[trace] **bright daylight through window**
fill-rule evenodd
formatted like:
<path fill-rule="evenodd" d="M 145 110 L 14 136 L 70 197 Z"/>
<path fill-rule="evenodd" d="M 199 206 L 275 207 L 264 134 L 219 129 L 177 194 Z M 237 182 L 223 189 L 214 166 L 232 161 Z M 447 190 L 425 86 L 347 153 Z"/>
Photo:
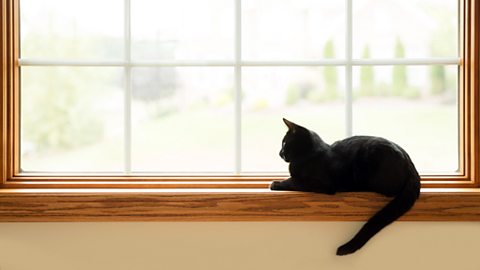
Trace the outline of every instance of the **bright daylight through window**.
<path fill-rule="evenodd" d="M 312 128 L 329 143 L 353 135 L 383 136 L 400 144 L 409 152 L 420 172 L 455 173 L 460 167 L 459 133 L 459 3 L 455 0 L 209 0 L 101 0 L 68 1 L 60 0 L 20 0 L 21 127 L 20 164 L 22 172 L 94 172 L 180 174 L 282 173 L 287 171 L 287 166 L 278 155 L 285 129 L 282 117 Z"/>

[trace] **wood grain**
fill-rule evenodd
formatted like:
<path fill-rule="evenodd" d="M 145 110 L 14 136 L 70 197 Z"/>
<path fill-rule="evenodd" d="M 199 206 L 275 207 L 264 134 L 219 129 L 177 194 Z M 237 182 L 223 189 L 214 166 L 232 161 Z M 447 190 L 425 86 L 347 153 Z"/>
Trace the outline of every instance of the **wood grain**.
<path fill-rule="evenodd" d="M 180 190 L 146 191 L 136 190 L 124 191 L 120 190 L 114 191 L 56 190 L 47 192 L 31 191 L 0 191 L 0 222 L 61 221 L 364 221 L 386 204 L 389 199 L 372 193 L 344 193 L 331 196 L 320 194 L 293 192 L 274 192 L 263 189 L 239 190 L 211 190 L 190 191 Z M 480 192 L 430 192 L 423 193 L 412 210 L 400 220 L 408 221 L 480 221 Z"/>

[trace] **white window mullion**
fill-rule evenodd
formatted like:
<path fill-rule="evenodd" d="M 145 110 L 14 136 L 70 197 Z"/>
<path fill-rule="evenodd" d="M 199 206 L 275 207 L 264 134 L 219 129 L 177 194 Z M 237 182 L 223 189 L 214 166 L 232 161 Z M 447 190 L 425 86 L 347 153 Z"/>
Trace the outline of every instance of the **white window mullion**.
<path fill-rule="evenodd" d="M 307 60 L 293 61 L 284 61 L 280 60 L 270 61 L 241 61 L 238 63 L 235 60 L 231 61 L 220 61 L 214 60 L 208 61 L 182 61 L 178 60 L 172 61 L 130 61 L 130 65 L 127 61 L 94 61 L 72 60 L 27 59 L 19 59 L 19 66 L 71 66 L 88 67 L 123 67 L 127 66 L 134 67 L 205 67 L 209 66 L 214 67 L 234 67 L 238 64 L 242 67 L 250 66 L 254 67 L 287 66 L 297 66 L 301 67 L 308 66 L 338 66 L 342 67 L 349 64 L 346 60 L 341 59 L 335 60 L 328 59 L 311 61 Z M 451 57 L 449 58 L 408 58 L 386 59 L 353 59 L 349 62 L 352 66 L 365 66 L 376 65 L 374 66 L 387 65 L 391 66 L 400 65 L 461 65 L 461 58 Z"/>
<path fill-rule="evenodd" d="M 124 45 L 125 63 L 124 67 L 125 73 L 125 85 L 124 108 L 124 173 L 127 174 L 131 173 L 131 109 L 132 87 L 131 57 L 131 4 L 130 0 L 125 0 L 124 5 L 124 32 Z"/>
<path fill-rule="evenodd" d="M 234 11 L 234 21 L 235 33 L 234 44 L 235 54 L 234 58 L 235 88 L 235 108 L 234 112 L 235 118 L 234 122 L 235 144 L 235 155 L 234 153 L 235 166 L 234 170 L 235 174 L 240 174 L 242 170 L 242 130 L 241 132 L 242 124 L 242 92 L 242 67 L 241 63 L 242 59 L 241 55 L 241 29 L 241 0 L 235 0 Z"/>
<path fill-rule="evenodd" d="M 380 66 L 408 65 L 410 66 L 415 65 L 461 65 L 461 59 L 452 57 L 453 58 L 409 58 L 387 59 L 352 59 L 352 66 Z"/>
<path fill-rule="evenodd" d="M 300 67 L 311 66 L 315 67 L 320 66 L 343 66 L 347 64 L 347 60 L 337 59 L 333 60 L 329 59 L 322 60 L 311 60 L 289 61 L 283 61 L 279 60 L 271 61 L 242 61 L 241 66 L 252 66 L 267 67 L 274 66 L 272 67 L 285 66 L 296 66 Z"/>
<path fill-rule="evenodd" d="M 123 61 L 100 61 L 68 60 L 64 60 L 42 59 L 28 59 L 22 58 L 18 60 L 20 66 L 41 66 L 48 67 L 46 66 L 59 67 L 122 67 L 126 65 Z"/>
<path fill-rule="evenodd" d="M 345 111 L 346 133 L 346 137 L 352 136 L 353 132 L 353 103 L 352 76 L 352 63 L 353 65 L 352 56 L 352 37 L 353 33 L 352 26 L 352 0 L 346 0 L 346 48 L 345 55 L 346 59 L 345 72 L 345 76 L 346 98 L 345 102 L 346 104 Z"/>

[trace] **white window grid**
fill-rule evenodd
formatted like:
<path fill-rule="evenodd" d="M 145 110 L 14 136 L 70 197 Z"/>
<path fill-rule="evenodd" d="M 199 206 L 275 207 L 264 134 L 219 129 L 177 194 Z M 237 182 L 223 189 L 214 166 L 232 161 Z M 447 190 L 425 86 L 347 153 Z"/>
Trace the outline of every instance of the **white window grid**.
<path fill-rule="evenodd" d="M 242 174 L 242 154 L 241 150 L 242 146 L 241 130 L 242 126 L 242 105 L 241 100 L 242 78 L 242 67 L 305 67 L 309 66 L 320 67 L 333 66 L 345 68 L 345 123 L 346 137 L 353 136 L 353 127 L 352 70 L 354 66 L 391 66 L 402 65 L 409 66 L 448 65 L 461 66 L 461 57 L 433 58 L 402 58 L 380 59 L 356 59 L 352 58 L 353 32 L 352 0 L 345 0 L 346 14 L 345 18 L 346 26 L 345 38 L 346 42 L 345 51 L 345 59 L 337 59 L 289 61 L 246 61 L 242 59 L 242 18 L 241 14 L 242 0 L 234 0 L 234 12 L 233 16 L 234 24 L 234 59 L 229 61 L 202 61 L 184 61 L 180 60 L 170 61 L 133 61 L 131 57 L 131 0 L 124 0 L 124 61 L 80 61 L 37 59 L 19 59 L 19 66 L 90 67 L 123 67 L 125 76 L 124 89 L 124 174 L 131 174 L 131 109 L 132 87 L 132 68 L 137 67 L 234 67 L 235 110 L 234 126 L 235 146 L 234 157 L 235 163 L 234 174 Z"/>

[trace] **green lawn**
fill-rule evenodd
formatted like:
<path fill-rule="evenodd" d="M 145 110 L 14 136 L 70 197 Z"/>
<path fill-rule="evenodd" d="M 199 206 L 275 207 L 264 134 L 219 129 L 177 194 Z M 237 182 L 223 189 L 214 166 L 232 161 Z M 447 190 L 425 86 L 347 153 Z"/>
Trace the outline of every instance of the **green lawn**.
<path fill-rule="evenodd" d="M 234 169 L 234 148 L 235 142 L 233 113 L 226 111 L 217 111 L 209 109 L 196 109 L 145 120 L 135 124 L 132 130 L 132 169 L 140 171 L 187 172 L 228 172 Z M 388 104 L 378 105 L 358 102 L 354 106 L 354 134 L 383 136 L 398 143 L 408 151 L 419 169 L 423 171 L 454 171 L 457 167 L 458 146 L 457 128 L 457 117 L 454 106 L 421 103 L 411 106 Z M 329 143 L 345 137 L 345 121 L 343 104 L 282 110 L 245 111 L 242 117 L 242 162 L 244 170 L 249 172 L 270 171 L 286 171 L 287 166 L 278 156 L 282 138 L 286 130 L 281 118 L 286 117 L 316 131 Z M 120 135 L 115 138 L 108 138 L 96 144 L 68 151 L 25 156 L 23 160 L 25 170 L 52 170 L 57 167 L 67 171 L 100 171 L 123 170 L 123 140 Z"/>

